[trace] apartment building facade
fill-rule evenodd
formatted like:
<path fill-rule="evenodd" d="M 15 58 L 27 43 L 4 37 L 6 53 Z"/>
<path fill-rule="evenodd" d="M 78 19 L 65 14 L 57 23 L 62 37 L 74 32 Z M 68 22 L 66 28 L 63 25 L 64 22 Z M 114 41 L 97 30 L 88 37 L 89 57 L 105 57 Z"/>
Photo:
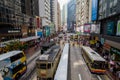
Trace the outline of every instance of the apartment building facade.
<path fill-rule="evenodd" d="M 34 18 L 37 14 L 38 16 L 38 9 L 35 8 L 38 7 L 38 3 L 37 5 L 38 0 L 33 0 L 35 1 L 29 0 L 14 0 L 16 1 L 10 0 L 0 0 L 0 26 L 1 24 L 0 39 L 2 40 L 6 40 L 16 38 L 26 37 L 29 36 L 34 35 L 34 31 L 33 28 L 35 27 L 33 23 L 32 23 L 34 20 Z M 31 31 L 28 30 L 32 29 L 31 30 Z M 32 35 L 27 35 L 30 34 Z"/>
<path fill-rule="evenodd" d="M 58 16 L 57 18 L 58 14 L 58 0 L 50 0 L 50 4 L 51 12 L 51 22 L 54 23 L 55 27 L 55 30 L 58 31 Z"/>
<path fill-rule="evenodd" d="M 23 16 L 22 18 L 21 7 L 21 1 L 19 0 L 15 1 L 11 0 L 0 0 L 0 27 L 1 25 L 0 34 L 0 40 L 3 41 L 1 40 L 6 40 L 10 38 L 17 37 L 21 37 L 22 36 L 21 29 L 22 24 L 23 20 L 22 21 Z"/>
<path fill-rule="evenodd" d="M 83 30 L 84 23 L 85 24 L 90 22 L 90 16 L 91 16 L 89 11 L 90 5 L 89 7 L 90 1 L 91 0 L 76 0 L 76 25 L 77 27 L 81 27 L 82 30 Z M 82 31 L 82 32 L 83 32 L 84 31 Z"/>
<path fill-rule="evenodd" d="M 57 16 L 58 26 L 57 24 L 58 28 L 58 31 L 61 31 L 62 27 L 61 29 L 62 26 L 61 25 L 61 14 L 60 5 L 58 1 L 57 3 Z"/>
<path fill-rule="evenodd" d="M 67 29 L 70 31 L 74 31 L 76 26 L 76 0 L 71 0 L 68 2 L 67 9 L 67 13 L 68 11 L 67 16 Z"/>
<path fill-rule="evenodd" d="M 50 0 L 39 0 L 39 15 L 42 20 L 42 26 L 45 26 L 50 25 L 51 21 L 50 12 Z"/>

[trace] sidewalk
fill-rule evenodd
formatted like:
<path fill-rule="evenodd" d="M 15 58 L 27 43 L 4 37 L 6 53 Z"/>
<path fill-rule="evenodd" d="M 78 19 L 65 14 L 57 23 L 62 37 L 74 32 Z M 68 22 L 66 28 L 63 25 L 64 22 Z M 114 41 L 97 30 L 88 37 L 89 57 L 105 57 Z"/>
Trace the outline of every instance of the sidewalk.
<path fill-rule="evenodd" d="M 40 53 L 41 51 L 39 47 L 37 48 L 33 47 L 28 49 L 25 51 L 25 54 L 27 59 L 27 63 L 28 63 L 34 59 L 39 55 L 42 53 Z"/>
<path fill-rule="evenodd" d="M 27 59 L 27 63 L 31 62 L 33 60 L 41 54 L 41 50 L 38 51 L 33 54 L 35 55 L 33 55 Z"/>
<path fill-rule="evenodd" d="M 30 80 L 31 76 L 30 78 L 29 76 L 33 75 L 35 68 L 35 60 L 40 54 L 41 50 L 39 50 L 39 49 L 35 51 L 36 50 L 32 51 L 30 50 L 34 50 L 32 49 L 31 49 L 27 52 L 31 51 L 32 52 L 34 53 L 31 55 L 28 53 L 26 54 L 27 58 L 27 72 L 19 79 L 22 80 Z"/>
<path fill-rule="evenodd" d="M 33 54 L 37 52 L 41 49 L 39 47 L 35 48 L 35 47 L 36 46 L 32 47 L 24 51 L 27 58 L 27 59 L 33 55 L 35 55 Z"/>

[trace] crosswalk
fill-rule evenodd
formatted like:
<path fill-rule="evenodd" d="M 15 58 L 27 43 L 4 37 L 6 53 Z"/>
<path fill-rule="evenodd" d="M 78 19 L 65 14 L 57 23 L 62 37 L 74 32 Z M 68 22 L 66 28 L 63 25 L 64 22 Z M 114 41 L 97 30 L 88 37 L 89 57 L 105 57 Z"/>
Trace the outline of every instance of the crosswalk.
<path fill-rule="evenodd" d="M 76 43 L 78 42 L 72 42 L 71 40 L 70 45 L 71 46 L 79 47 L 83 45 Z"/>

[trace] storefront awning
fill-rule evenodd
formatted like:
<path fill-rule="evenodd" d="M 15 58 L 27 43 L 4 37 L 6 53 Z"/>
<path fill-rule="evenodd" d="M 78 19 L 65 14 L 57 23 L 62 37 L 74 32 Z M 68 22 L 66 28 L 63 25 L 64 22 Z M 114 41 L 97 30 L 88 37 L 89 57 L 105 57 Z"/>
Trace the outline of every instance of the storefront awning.
<path fill-rule="evenodd" d="M 120 49 L 120 43 L 115 42 L 108 40 L 104 41 L 111 46 L 115 48 Z"/>

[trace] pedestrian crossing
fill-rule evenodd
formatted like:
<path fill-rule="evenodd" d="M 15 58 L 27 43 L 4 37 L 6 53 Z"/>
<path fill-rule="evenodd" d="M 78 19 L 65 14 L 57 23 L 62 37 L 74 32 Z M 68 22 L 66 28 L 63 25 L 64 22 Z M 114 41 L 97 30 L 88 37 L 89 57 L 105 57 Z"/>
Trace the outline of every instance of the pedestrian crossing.
<path fill-rule="evenodd" d="M 70 42 L 70 46 L 80 47 L 81 45 L 76 42 Z"/>

